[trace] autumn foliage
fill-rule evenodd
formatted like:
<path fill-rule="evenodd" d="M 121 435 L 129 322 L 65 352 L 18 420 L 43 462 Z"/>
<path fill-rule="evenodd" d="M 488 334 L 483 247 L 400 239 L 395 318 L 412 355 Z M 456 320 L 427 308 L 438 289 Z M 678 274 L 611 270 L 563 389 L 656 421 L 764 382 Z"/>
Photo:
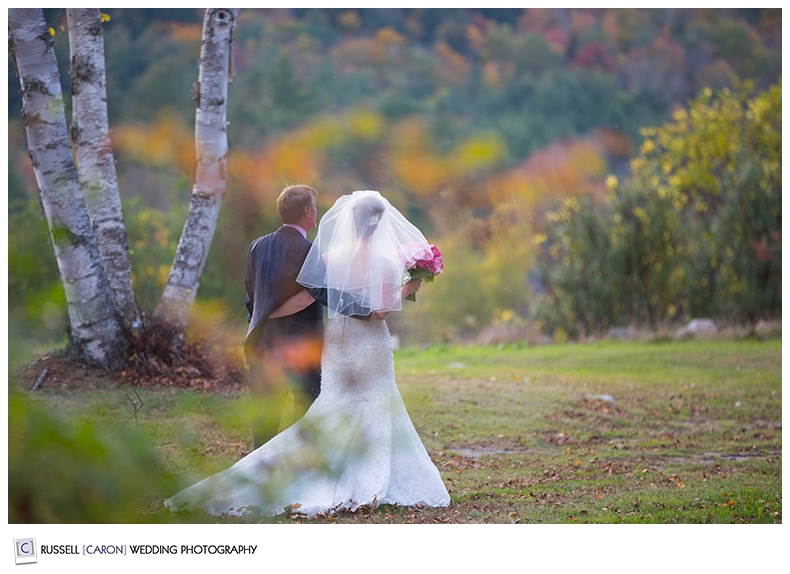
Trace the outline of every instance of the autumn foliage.
<path fill-rule="evenodd" d="M 772 118 L 781 117 L 781 11 L 621 9 L 404 10 L 347 10 L 242 10 L 235 40 L 234 75 L 229 92 L 228 184 L 217 229 L 200 286 L 194 319 L 207 305 L 222 309 L 225 325 L 220 346 L 237 348 L 246 327 L 242 278 L 248 242 L 280 225 L 273 202 L 284 185 L 305 181 L 319 190 L 319 212 L 328 208 L 339 195 L 359 189 L 379 189 L 445 253 L 445 270 L 391 326 L 408 340 L 471 339 L 495 323 L 530 324 L 548 336 L 602 333 L 611 325 L 674 323 L 699 313 L 741 322 L 781 313 L 778 291 L 781 205 L 775 191 L 781 179 L 781 128 Z M 135 287 L 144 310 L 150 311 L 163 287 L 185 216 L 194 165 L 194 63 L 200 12 L 162 10 L 162 21 L 145 21 L 135 10 L 106 10 L 113 17 L 105 23 L 110 119 L 132 255 Z M 46 332 L 56 336 L 63 325 L 53 266 L 46 277 L 24 264 L 25 252 L 13 257 L 10 307 L 34 331 L 48 311 Z M 23 204 L 34 192 L 21 148 L 9 145 L 10 206 Z M 35 209 L 18 209 L 10 219 L 11 230 L 24 228 Z M 733 72 L 754 80 L 750 91 L 733 90 Z M 9 142 L 18 141 L 18 123 L 9 121 Z M 14 248 L 37 251 L 32 240 Z M 54 25 L 56 46 L 66 38 Z M 46 249 L 37 259 L 50 266 Z"/>

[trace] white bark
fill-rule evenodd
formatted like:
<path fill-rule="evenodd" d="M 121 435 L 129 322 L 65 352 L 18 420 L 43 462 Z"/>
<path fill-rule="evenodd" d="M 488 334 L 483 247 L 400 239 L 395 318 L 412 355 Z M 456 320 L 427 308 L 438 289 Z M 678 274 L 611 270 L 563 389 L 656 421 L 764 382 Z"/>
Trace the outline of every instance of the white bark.
<path fill-rule="evenodd" d="M 205 14 L 197 89 L 196 140 L 197 163 L 190 207 L 167 284 L 154 314 L 180 329 L 182 334 L 193 306 L 215 229 L 226 184 L 227 155 L 228 151 L 226 109 L 233 32 L 239 9 L 207 9 Z"/>
<path fill-rule="evenodd" d="M 115 309 L 113 299 L 102 267 L 97 245 L 74 164 L 67 131 L 60 80 L 51 40 L 41 9 L 8 9 L 10 47 L 20 79 L 28 147 L 48 224 L 51 238 L 66 296 L 69 320 L 69 346 L 71 352 L 84 362 L 116 368 L 126 359 L 128 340 Z"/>
<path fill-rule="evenodd" d="M 139 328 L 141 318 L 132 287 L 131 265 L 110 135 L 107 106 L 104 43 L 100 10 L 96 9 L 68 9 L 72 103 L 72 116 L 71 137 L 76 153 L 78 174 L 90 218 L 92 222 L 105 272 L 119 312 L 127 329 Z"/>

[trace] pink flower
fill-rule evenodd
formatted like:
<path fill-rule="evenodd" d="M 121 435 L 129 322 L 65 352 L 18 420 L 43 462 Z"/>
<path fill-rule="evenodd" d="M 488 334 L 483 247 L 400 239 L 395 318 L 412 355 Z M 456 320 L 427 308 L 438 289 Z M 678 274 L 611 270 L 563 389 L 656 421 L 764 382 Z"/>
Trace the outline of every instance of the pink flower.
<path fill-rule="evenodd" d="M 421 245 L 407 244 L 402 248 L 401 253 L 404 261 L 412 279 L 419 278 L 425 282 L 429 282 L 433 281 L 434 277 L 442 272 L 444 267 L 443 262 L 443 257 L 439 249 L 435 245 L 431 244 L 429 253 Z M 416 300 L 415 294 L 411 294 L 406 298 L 412 301 Z"/>
<path fill-rule="evenodd" d="M 435 276 L 443 272 L 443 256 L 437 247 L 434 244 L 430 245 L 432 253 L 430 257 L 431 258 L 421 259 L 416 262 L 417 266 L 425 270 Z"/>
<path fill-rule="evenodd" d="M 433 256 L 432 252 L 427 249 L 423 243 L 413 242 L 404 244 L 400 248 L 400 256 L 403 263 L 408 270 L 420 264 L 420 261 L 431 259 Z"/>

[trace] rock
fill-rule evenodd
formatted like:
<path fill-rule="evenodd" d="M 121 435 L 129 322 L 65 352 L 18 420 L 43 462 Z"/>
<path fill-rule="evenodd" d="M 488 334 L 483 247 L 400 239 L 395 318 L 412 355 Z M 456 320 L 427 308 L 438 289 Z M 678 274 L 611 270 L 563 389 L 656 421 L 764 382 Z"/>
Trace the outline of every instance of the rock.
<path fill-rule="evenodd" d="M 586 399 L 591 400 L 599 400 L 607 402 L 614 403 L 615 399 L 611 395 L 605 394 L 588 394 L 584 395 Z"/>
<path fill-rule="evenodd" d="M 674 337 L 675 340 L 690 339 L 706 338 L 714 336 L 718 331 L 717 327 L 714 321 L 710 319 L 698 318 L 693 319 L 686 325 L 677 330 Z"/>

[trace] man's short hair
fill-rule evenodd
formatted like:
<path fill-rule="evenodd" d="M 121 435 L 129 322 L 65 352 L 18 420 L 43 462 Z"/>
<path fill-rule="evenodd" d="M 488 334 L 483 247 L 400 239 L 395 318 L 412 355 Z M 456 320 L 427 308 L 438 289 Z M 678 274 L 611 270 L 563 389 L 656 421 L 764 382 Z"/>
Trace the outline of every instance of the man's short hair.
<path fill-rule="evenodd" d="M 310 207 L 316 199 L 317 193 L 315 189 L 306 185 L 294 185 L 284 188 L 277 200 L 277 205 L 278 211 L 283 223 L 293 224 L 298 222 L 301 218 L 305 208 Z"/>

